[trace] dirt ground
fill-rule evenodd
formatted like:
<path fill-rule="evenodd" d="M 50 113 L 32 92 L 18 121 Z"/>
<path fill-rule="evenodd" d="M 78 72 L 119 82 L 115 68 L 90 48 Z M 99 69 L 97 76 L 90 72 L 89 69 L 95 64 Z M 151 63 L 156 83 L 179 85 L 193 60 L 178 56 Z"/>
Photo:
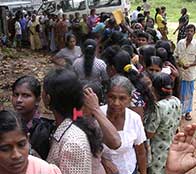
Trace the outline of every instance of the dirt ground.
<path fill-rule="evenodd" d="M 51 58 L 52 54 L 36 52 L 32 52 L 32 51 L 28 49 L 24 49 L 20 52 L 16 52 L 16 50 L 15 49 L 5 48 L 1 49 L 0 47 L 0 107 L 4 107 L 9 109 L 13 108 L 10 102 L 11 91 L 11 87 L 14 81 L 19 77 L 25 75 L 32 75 L 38 78 L 41 83 L 43 79 L 43 78 L 48 70 L 52 67 L 54 66 L 50 61 L 50 56 Z M 41 113 L 48 115 L 48 111 L 41 105 Z"/>

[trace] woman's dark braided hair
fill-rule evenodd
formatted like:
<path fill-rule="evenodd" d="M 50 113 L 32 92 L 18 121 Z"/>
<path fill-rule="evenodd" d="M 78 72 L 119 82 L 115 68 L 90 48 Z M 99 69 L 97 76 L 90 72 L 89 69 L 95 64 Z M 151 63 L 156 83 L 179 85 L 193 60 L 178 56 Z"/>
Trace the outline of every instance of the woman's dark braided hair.
<path fill-rule="evenodd" d="M 96 41 L 92 39 L 87 39 L 84 43 L 83 49 L 84 59 L 84 66 L 85 76 L 88 77 L 91 75 L 94 61 L 96 48 Z"/>

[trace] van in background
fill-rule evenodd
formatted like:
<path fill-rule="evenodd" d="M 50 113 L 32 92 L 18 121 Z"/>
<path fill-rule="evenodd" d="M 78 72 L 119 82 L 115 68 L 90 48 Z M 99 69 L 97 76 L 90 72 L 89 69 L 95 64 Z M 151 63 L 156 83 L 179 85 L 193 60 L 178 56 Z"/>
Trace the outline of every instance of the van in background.
<path fill-rule="evenodd" d="M 49 1 L 43 2 L 38 11 L 39 14 L 43 13 L 45 11 L 48 13 L 52 14 L 52 13 L 57 15 L 62 13 L 71 14 L 78 12 L 82 15 L 83 14 L 90 14 L 90 10 L 94 8 L 96 9 L 96 13 L 100 14 L 100 13 L 104 12 L 105 13 L 111 13 L 115 10 L 117 9 L 121 9 L 124 13 L 130 11 L 130 0 L 58 0 L 54 1 Z"/>

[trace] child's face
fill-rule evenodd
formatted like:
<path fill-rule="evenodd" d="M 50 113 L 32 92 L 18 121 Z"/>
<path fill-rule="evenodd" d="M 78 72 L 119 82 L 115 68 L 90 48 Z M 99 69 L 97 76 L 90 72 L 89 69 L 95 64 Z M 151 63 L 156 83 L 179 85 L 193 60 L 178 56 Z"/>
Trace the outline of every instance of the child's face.
<path fill-rule="evenodd" d="M 147 72 L 149 72 L 150 74 L 154 74 L 160 72 L 161 72 L 161 68 L 157 65 L 154 64 L 146 68 Z"/>
<path fill-rule="evenodd" d="M 147 38 L 143 37 L 138 37 L 137 40 L 137 45 L 138 47 L 143 46 L 148 44 L 148 42 Z"/>

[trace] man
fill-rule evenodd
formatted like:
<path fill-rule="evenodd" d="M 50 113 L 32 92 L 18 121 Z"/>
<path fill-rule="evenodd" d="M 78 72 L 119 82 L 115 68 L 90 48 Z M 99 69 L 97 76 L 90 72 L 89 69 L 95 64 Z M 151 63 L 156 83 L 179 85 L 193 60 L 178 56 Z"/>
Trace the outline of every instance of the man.
<path fill-rule="evenodd" d="M 186 120 L 190 120 L 192 119 L 190 113 L 192 110 L 192 104 L 194 88 L 194 81 L 196 77 L 196 41 L 193 37 L 195 33 L 196 28 L 195 27 L 193 24 L 189 24 L 186 28 L 186 38 L 179 41 L 176 48 L 175 53 L 176 59 L 177 57 L 177 62 L 179 66 L 179 70 L 181 75 L 182 82 L 181 80 L 181 87 L 180 96 L 182 104 L 182 113 Z"/>
<path fill-rule="evenodd" d="M 140 14 L 141 8 L 139 5 L 136 10 L 133 11 L 131 17 L 131 21 L 137 21 L 138 17 L 139 12 Z"/>

